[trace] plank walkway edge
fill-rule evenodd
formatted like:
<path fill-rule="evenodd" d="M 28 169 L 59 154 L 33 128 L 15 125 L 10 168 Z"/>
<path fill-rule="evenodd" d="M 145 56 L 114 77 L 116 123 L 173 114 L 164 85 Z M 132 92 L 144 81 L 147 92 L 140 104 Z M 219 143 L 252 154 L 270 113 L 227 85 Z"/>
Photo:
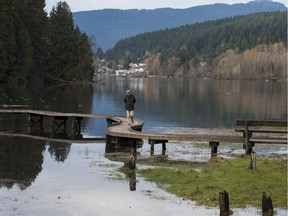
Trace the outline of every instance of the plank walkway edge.
<path fill-rule="evenodd" d="M 21 109 L 0 109 L 0 113 L 4 113 L 21 114 L 31 114 L 47 116 L 54 117 L 74 117 L 93 118 L 114 118 L 115 116 L 108 115 L 92 114 L 74 113 L 68 113 L 52 111 L 42 110 Z"/>
<path fill-rule="evenodd" d="M 0 130 L 0 136 L 15 137 L 29 138 L 29 139 L 45 141 L 50 142 L 64 143 L 71 144 L 71 143 L 76 144 L 96 143 L 100 143 L 103 144 L 103 141 L 104 143 L 106 139 L 104 138 L 91 138 L 75 139 L 71 139 L 47 137 L 35 135 L 25 134 L 21 133 L 5 132 L 1 132 Z"/>
<path fill-rule="evenodd" d="M 136 130 L 143 127 L 144 122 L 140 120 L 135 120 L 133 125 L 128 125 L 125 117 L 113 117 L 112 119 L 116 124 L 108 125 L 106 129 L 106 135 L 117 137 L 137 139 L 145 139 L 150 140 L 167 141 L 171 140 L 180 141 L 188 141 L 211 142 L 230 142 L 243 143 L 245 138 L 235 133 L 235 136 L 215 135 L 202 135 L 180 134 L 169 134 L 161 133 L 143 132 Z"/>
<path fill-rule="evenodd" d="M 125 117 L 109 115 L 90 114 L 76 113 L 67 113 L 51 111 L 43 110 L 19 109 L 0 109 L 0 113 L 25 114 L 32 114 L 53 117 L 60 117 L 99 118 L 106 118 L 108 124 L 106 128 L 106 135 L 117 137 L 136 139 L 145 139 L 155 141 L 163 141 L 168 142 L 169 140 L 182 141 L 187 141 L 210 142 L 215 142 L 244 143 L 246 139 L 235 131 L 235 135 L 230 135 L 208 134 L 210 135 L 202 134 L 169 134 L 161 133 L 145 132 L 141 132 L 145 121 L 135 119 L 134 124 L 132 125 L 128 125 L 127 118 Z M 252 137 L 251 141 L 252 141 L 261 143 L 265 141 L 257 139 L 253 140 Z M 281 143 L 286 143 L 287 145 L 287 141 L 280 140 L 274 144 Z M 20 134 L 11 134 L 14 136 L 24 136 L 26 135 Z M 78 142 L 75 140 L 70 140 L 70 142 L 74 142 Z M 58 139 L 63 140 L 64 139 Z"/>

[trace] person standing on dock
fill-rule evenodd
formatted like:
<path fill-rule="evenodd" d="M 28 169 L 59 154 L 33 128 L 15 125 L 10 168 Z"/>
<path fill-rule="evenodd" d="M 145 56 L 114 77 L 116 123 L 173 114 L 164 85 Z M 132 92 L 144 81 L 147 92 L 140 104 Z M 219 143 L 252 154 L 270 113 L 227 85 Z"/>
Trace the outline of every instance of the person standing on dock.
<path fill-rule="evenodd" d="M 126 94 L 124 98 L 125 107 L 127 116 L 128 124 L 129 125 L 134 123 L 134 105 L 136 101 L 136 99 L 133 94 L 132 94 L 130 90 L 128 90 L 127 89 Z"/>

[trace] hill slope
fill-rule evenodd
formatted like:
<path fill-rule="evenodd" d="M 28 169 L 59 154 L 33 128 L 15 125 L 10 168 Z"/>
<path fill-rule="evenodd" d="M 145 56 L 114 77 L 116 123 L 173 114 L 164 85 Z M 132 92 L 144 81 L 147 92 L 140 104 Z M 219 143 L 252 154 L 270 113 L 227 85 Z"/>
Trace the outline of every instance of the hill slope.
<path fill-rule="evenodd" d="M 106 52 L 106 59 L 113 61 L 126 67 L 132 62 L 141 62 L 145 61 L 147 68 L 151 74 L 173 76 L 179 75 L 193 77 L 197 76 L 204 77 L 249 78 L 264 77 L 269 78 L 277 76 L 278 78 L 286 76 L 287 62 L 287 12 L 263 12 L 254 14 L 239 16 L 201 23 L 192 24 L 175 28 L 146 33 L 120 40 L 114 47 Z M 252 74 L 253 69 L 253 76 L 249 76 Z"/>
<path fill-rule="evenodd" d="M 78 25 L 81 31 L 89 35 L 93 35 L 96 39 L 97 46 L 102 48 L 104 50 L 111 48 L 121 39 L 136 35 L 141 33 L 164 29 L 167 28 L 171 28 L 193 23 L 240 15 L 268 11 L 284 11 L 288 9 L 283 4 L 266 0 L 255 0 L 257 1 L 252 1 L 246 4 L 235 4 L 231 5 L 225 4 L 217 4 L 193 7 L 185 9 L 177 9 L 165 8 L 150 10 L 124 10 L 110 9 L 90 11 L 80 12 L 73 13 L 74 23 Z"/>

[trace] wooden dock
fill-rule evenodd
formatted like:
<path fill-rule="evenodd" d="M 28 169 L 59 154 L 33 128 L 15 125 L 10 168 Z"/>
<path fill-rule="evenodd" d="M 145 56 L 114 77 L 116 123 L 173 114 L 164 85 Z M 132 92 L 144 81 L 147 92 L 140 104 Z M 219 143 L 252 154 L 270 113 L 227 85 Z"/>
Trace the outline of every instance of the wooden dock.
<path fill-rule="evenodd" d="M 3 128 L 1 128 L 0 135 L 2 136 L 17 137 L 21 137 L 40 140 L 53 142 L 72 143 L 86 143 L 105 142 L 105 138 L 101 137 L 89 138 L 85 138 L 82 136 L 81 125 L 83 118 L 112 118 L 111 116 L 105 115 L 90 114 L 74 113 L 66 113 L 50 111 L 42 110 L 20 109 L 0 109 L 0 113 L 3 113 L 19 115 L 27 115 L 28 129 L 28 133 L 23 132 L 3 131 Z"/>
<path fill-rule="evenodd" d="M 256 131 L 252 129 L 248 132 L 248 127 L 241 129 L 235 130 L 235 133 L 227 135 L 219 134 L 175 134 L 161 133 L 143 132 L 144 121 L 135 119 L 133 125 L 128 125 L 126 117 L 113 116 L 109 115 L 88 114 L 76 113 L 66 113 L 49 111 L 25 109 L 0 109 L 0 113 L 21 114 L 28 114 L 29 134 L 17 133 L 13 133 L 13 136 L 18 136 L 41 139 L 45 135 L 47 134 L 44 127 L 44 123 L 47 118 L 50 118 L 49 132 L 52 132 L 52 136 L 44 138 L 53 139 L 56 141 L 66 140 L 68 142 L 93 142 L 93 139 L 84 139 L 81 133 L 81 121 L 85 118 L 104 118 L 107 122 L 105 143 L 119 145 L 130 145 L 135 146 L 140 142 L 147 139 L 150 146 L 150 154 L 154 156 L 154 144 L 162 144 L 162 154 L 165 155 L 166 149 L 166 143 L 173 140 L 176 141 L 186 141 L 208 143 L 211 148 L 211 154 L 217 154 L 217 148 L 220 143 L 244 143 L 246 150 L 248 145 L 250 151 L 245 153 L 251 153 L 252 148 L 256 142 L 263 143 L 271 143 L 276 142 L 273 144 L 287 144 L 287 137 L 277 143 L 277 139 L 266 138 L 258 139 L 258 141 L 251 137 L 251 133 Z M 250 125 L 256 124 L 259 125 L 259 121 L 249 121 Z M 0 135 L 7 136 L 10 134 L 3 130 Z M 242 120 L 237 121 L 237 125 L 245 125 Z M 248 139 L 245 134 L 249 134 L 249 140 L 252 144 L 248 144 Z M 286 135 L 287 133 L 287 122 L 280 124 L 286 126 Z M 272 122 L 260 121 L 265 125 Z M 100 140 L 96 137 L 94 141 Z M 69 120 L 69 126 L 67 123 Z M 279 132 L 277 129 L 275 132 Z M 275 122 L 274 126 L 277 125 Z M 244 131 L 244 136 L 242 133 Z"/>
<path fill-rule="evenodd" d="M 79 144 L 96 143 L 101 143 L 105 142 L 106 139 L 104 138 L 98 137 L 100 138 L 81 138 L 77 139 L 65 138 L 59 138 L 40 135 L 30 134 L 21 133 L 17 132 L 1 132 L 0 130 L 0 136 L 11 137 L 19 137 L 42 141 L 60 143 L 69 143 L 67 144 L 75 143 Z"/>
<path fill-rule="evenodd" d="M 129 125 L 125 117 L 114 117 L 106 119 L 109 125 L 106 129 L 106 142 L 123 143 L 131 143 L 135 142 L 139 139 L 146 139 L 151 146 L 150 152 L 151 156 L 154 155 L 154 144 L 162 144 L 162 154 L 165 155 L 167 142 L 172 140 L 179 141 L 186 141 L 208 143 L 211 150 L 211 154 L 212 156 L 217 154 L 217 148 L 220 143 L 242 143 L 243 147 L 246 151 L 246 154 L 251 154 L 253 148 L 255 143 L 264 144 L 287 144 L 287 121 L 277 121 L 243 120 L 237 120 L 236 122 L 237 126 L 241 126 L 246 125 L 245 129 L 235 129 L 235 133 L 232 135 L 206 134 L 174 134 L 152 133 L 142 132 L 142 129 L 144 122 L 140 120 L 136 120 L 132 126 Z M 271 127 L 268 129 L 256 129 L 252 127 L 248 128 L 247 124 L 251 126 Z M 274 137 L 270 135 L 264 137 L 262 134 L 278 134 L 282 137 Z M 252 133 L 261 133 L 262 136 L 252 137 Z"/>
<path fill-rule="evenodd" d="M 211 154 L 217 154 L 217 148 L 220 143 L 244 143 L 244 138 L 240 134 L 235 132 L 235 135 L 233 136 L 214 134 L 201 134 L 203 135 L 195 134 L 168 134 L 160 133 L 142 132 L 142 128 L 144 124 L 144 122 L 140 120 L 135 120 L 133 125 L 128 125 L 127 119 L 124 117 L 111 117 L 107 119 L 108 125 L 106 129 L 106 142 L 123 143 L 130 143 L 137 142 L 137 140 L 142 139 L 148 140 L 148 142 L 150 145 L 150 156 L 154 155 L 154 144 L 162 144 L 162 154 L 165 155 L 166 149 L 166 143 L 173 140 L 176 141 L 187 141 L 208 143 L 211 148 Z"/>
<path fill-rule="evenodd" d="M 0 109 L 0 113 L 4 113 L 19 114 L 32 114 L 41 116 L 60 117 L 73 117 L 92 118 L 113 118 L 113 116 L 107 115 L 90 114 L 76 113 L 67 113 L 51 111 L 44 110 L 40 110 L 22 109 Z"/>

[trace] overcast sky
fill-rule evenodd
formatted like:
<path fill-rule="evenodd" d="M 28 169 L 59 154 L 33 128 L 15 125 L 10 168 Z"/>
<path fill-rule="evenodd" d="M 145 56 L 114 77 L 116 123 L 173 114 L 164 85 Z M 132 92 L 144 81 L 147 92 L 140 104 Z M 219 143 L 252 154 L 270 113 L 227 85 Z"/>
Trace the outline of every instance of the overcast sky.
<path fill-rule="evenodd" d="M 218 3 L 234 4 L 237 3 L 246 3 L 253 0 L 201 0 L 203 1 L 195 0 L 66 0 L 66 1 L 70 7 L 72 12 L 92 10 L 107 9 L 107 8 L 112 9 L 110 8 L 117 9 L 151 9 L 167 7 L 174 8 L 186 8 L 193 7 L 199 5 L 204 5 Z M 49 13 L 52 7 L 56 5 L 60 0 L 46 0 L 46 11 Z M 275 2 L 279 2 L 283 3 L 287 7 L 288 5 L 287 0 L 274 0 Z M 257 0 L 260 1 L 262 0 Z"/>

